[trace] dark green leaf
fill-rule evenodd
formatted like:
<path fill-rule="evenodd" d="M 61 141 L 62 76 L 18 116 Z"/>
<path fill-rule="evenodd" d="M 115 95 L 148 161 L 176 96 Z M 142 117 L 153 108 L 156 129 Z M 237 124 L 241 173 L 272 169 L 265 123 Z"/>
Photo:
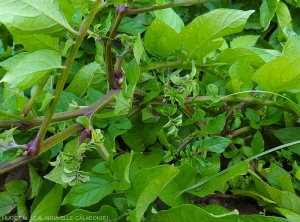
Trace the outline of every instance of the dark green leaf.
<path fill-rule="evenodd" d="M 66 215 L 64 215 L 60 217 L 58 217 L 52 220 L 45 220 L 42 222 L 47 222 L 45 221 L 51 222 L 55 222 L 58 220 L 62 220 L 66 222 L 73 222 L 75 217 L 77 219 L 75 220 L 88 221 L 113 221 L 117 220 L 118 214 L 116 210 L 113 207 L 106 205 L 101 206 L 101 207 L 100 211 L 96 212 L 91 212 L 86 210 L 80 209 L 73 210 L 73 211 Z"/>
<path fill-rule="evenodd" d="M 129 217 L 131 221 L 140 221 L 148 207 L 151 202 L 155 200 L 165 186 L 178 174 L 178 170 L 174 166 L 168 165 L 158 166 L 153 168 L 143 169 L 138 172 L 131 180 L 131 188 L 127 190 L 125 194 L 129 201 L 135 202 L 136 208 L 131 212 Z"/>
<path fill-rule="evenodd" d="M 292 127 L 290 128 L 284 128 L 277 130 L 273 130 L 273 134 L 284 144 L 300 140 L 300 128 L 296 127 Z M 300 155 L 300 145 L 298 144 L 291 146 L 288 148 L 293 152 L 299 155 Z"/>
<path fill-rule="evenodd" d="M 23 194 L 26 190 L 27 186 L 27 182 L 23 180 L 16 180 L 14 181 L 13 181 L 4 185 L 7 191 L 14 195 L 19 195 Z"/>
<path fill-rule="evenodd" d="M 91 63 L 82 67 L 75 76 L 73 80 L 69 86 L 67 87 L 66 91 L 72 93 L 80 98 L 84 96 L 94 77 L 95 73 L 97 69 L 101 68 L 100 65 L 94 62 L 92 63 Z"/>
<path fill-rule="evenodd" d="M 217 153 L 222 153 L 227 147 L 231 142 L 229 139 L 223 137 L 215 136 L 211 136 L 213 137 L 208 137 L 203 140 L 201 144 L 201 150 L 206 150 Z"/>
<path fill-rule="evenodd" d="M 260 22 L 264 29 L 266 30 L 269 26 L 271 20 L 274 16 L 278 6 L 278 0 L 263 0 L 261 5 L 260 8 Z"/>
<path fill-rule="evenodd" d="M 24 194 L 23 194 L 19 197 L 17 207 L 17 212 L 18 216 L 25 219 L 26 218 L 28 218 L 28 213 L 26 205 L 26 199 Z"/>
<path fill-rule="evenodd" d="M 286 191 L 281 191 L 273 187 L 272 187 L 263 181 L 256 175 L 250 171 L 251 173 L 251 177 L 253 180 L 255 184 L 255 186 L 258 192 L 262 195 L 274 201 L 278 206 L 286 209 L 298 214 L 300 214 L 300 199 L 296 194 Z"/>
<path fill-rule="evenodd" d="M 188 203 L 188 199 L 185 194 L 178 195 L 182 190 L 193 184 L 194 179 L 197 173 L 196 169 L 191 166 L 187 164 L 184 164 L 178 168 L 179 170 L 179 174 L 175 176 L 161 192 L 159 195 L 160 199 L 165 203 L 170 206 L 174 207 L 178 206 L 182 204 Z"/>
<path fill-rule="evenodd" d="M 137 36 L 137 35 L 142 33 L 147 29 L 142 25 L 138 23 L 138 22 L 133 19 L 126 17 L 124 18 L 123 18 L 121 23 L 118 29 L 119 32 L 123 32 L 127 33 L 131 35 Z"/>
<path fill-rule="evenodd" d="M 58 184 L 56 184 L 53 189 L 49 192 L 37 206 L 32 213 L 30 221 L 34 222 L 35 221 L 41 221 L 37 218 L 43 218 L 47 216 L 57 216 L 58 213 L 60 208 L 62 198 L 63 190 L 62 186 Z"/>
<path fill-rule="evenodd" d="M 112 178 L 103 174 L 101 174 L 101 176 L 94 174 L 92 174 L 90 180 L 90 181 L 83 183 L 77 183 L 69 192 L 65 197 L 62 204 L 67 204 L 69 203 L 75 206 L 79 206 L 84 207 L 89 206 L 98 202 L 104 197 L 109 194 L 114 190 L 114 184 Z"/>
<path fill-rule="evenodd" d="M 13 210 L 17 205 L 18 201 L 18 197 L 8 192 L 1 192 L 0 195 L 0 216 L 3 216 L 7 214 Z"/>
<path fill-rule="evenodd" d="M 256 155 L 262 152 L 263 152 L 264 148 L 264 140 L 259 130 L 255 133 L 255 134 L 251 143 L 251 146 L 253 155 Z"/>
<path fill-rule="evenodd" d="M 29 171 L 30 181 L 31 191 L 30 198 L 32 198 L 36 196 L 37 196 L 38 193 L 40 188 L 43 181 L 36 171 L 34 167 L 30 164 L 29 165 Z"/>
<path fill-rule="evenodd" d="M 131 154 L 124 154 L 118 157 L 115 160 L 114 159 L 112 164 L 114 177 L 116 178 L 115 189 L 118 190 L 125 190 L 129 188 L 130 187 L 129 172 L 130 167 L 133 155 L 133 152 L 129 153 Z"/>
<path fill-rule="evenodd" d="M 206 129 L 206 133 L 209 134 L 215 134 L 220 133 L 223 129 L 225 125 L 226 121 L 225 113 L 224 113 L 222 114 L 221 114 L 217 116 L 210 120 L 209 121 L 207 124 Z"/>
<path fill-rule="evenodd" d="M 249 165 L 247 162 L 243 161 L 239 163 L 230 168 L 230 170 L 222 174 L 203 184 L 201 182 L 195 185 L 194 186 L 198 185 L 197 186 L 197 188 L 193 190 L 190 190 L 190 188 L 188 188 L 189 192 L 195 195 L 202 197 L 204 197 L 208 195 L 213 193 L 222 186 L 229 180 L 237 176 L 247 174 Z M 206 177 L 207 179 L 214 176 L 216 174 Z M 207 180 L 202 180 L 205 181 Z"/>

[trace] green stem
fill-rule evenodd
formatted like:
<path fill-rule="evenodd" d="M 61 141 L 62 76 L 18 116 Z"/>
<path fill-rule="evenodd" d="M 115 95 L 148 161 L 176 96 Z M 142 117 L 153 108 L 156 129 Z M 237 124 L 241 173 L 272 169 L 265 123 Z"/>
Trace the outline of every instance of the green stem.
<path fill-rule="evenodd" d="M 49 78 L 45 78 L 39 85 L 38 83 L 38 86 L 34 93 L 29 100 L 26 106 L 23 111 L 23 116 L 26 117 L 27 117 L 34 103 L 34 100 L 37 95 L 41 92 L 47 82 Z"/>
<path fill-rule="evenodd" d="M 171 62 L 159 63 L 152 66 L 140 67 L 140 71 L 143 72 L 158 69 L 173 67 L 181 68 L 185 68 L 190 69 L 192 65 L 192 63 L 191 62 L 181 61 L 173 61 Z M 204 68 L 209 66 L 213 66 L 228 65 L 228 63 L 214 63 L 210 64 L 195 64 L 196 67 L 204 70 L 205 72 L 206 70 L 202 68 Z"/>
<path fill-rule="evenodd" d="M 78 35 L 76 38 L 75 43 L 72 48 L 69 56 L 66 61 L 65 66 L 66 67 L 62 72 L 59 79 L 58 80 L 56 88 L 54 94 L 54 98 L 51 103 L 48 111 L 42 124 L 40 129 L 37 134 L 31 146 L 30 150 L 32 150 L 32 155 L 34 155 L 39 152 L 40 151 L 38 151 L 42 141 L 43 141 L 46 134 L 47 130 L 48 127 L 51 122 L 52 117 L 54 113 L 61 94 L 63 90 L 69 73 L 76 56 L 77 53 L 82 42 L 92 21 L 98 10 L 102 1 L 101 0 L 97 0 L 92 8 L 90 12 L 84 21 L 82 27 L 78 33 Z"/>
<path fill-rule="evenodd" d="M 243 127 L 230 133 L 229 134 L 231 139 L 232 139 L 244 133 L 248 132 L 251 128 L 250 126 L 245 126 L 247 127 Z"/>
<path fill-rule="evenodd" d="M 295 114 L 294 110 L 293 110 L 289 107 L 280 104 L 270 100 L 267 100 L 258 98 L 248 97 L 228 96 L 219 96 L 219 101 L 228 102 L 244 102 L 252 104 L 257 104 L 275 107 L 282 110 L 286 111 L 290 113 Z M 210 96 L 198 96 L 196 97 L 187 97 L 185 100 L 185 104 L 202 103 L 211 102 L 212 105 L 213 103 Z M 135 90 L 134 96 L 139 99 L 143 99 L 146 95 L 148 93 L 139 90 Z M 164 97 L 160 96 L 156 96 L 152 101 L 156 102 L 158 101 L 162 101 Z"/>
<path fill-rule="evenodd" d="M 64 130 L 45 140 L 41 143 L 41 149 L 39 153 L 34 157 L 26 156 L 20 156 L 15 159 L 11 162 L 5 162 L 0 164 L 0 175 L 13 169 L 16 168 L 21 165 L 24 164 L 28 163 L 32 161 L 37 157 L 41 155 L 49 150 L 54 146 L 68 138 L 74 134 L 79 132 L 83 130 L 84 126 L 80 124 L 77 123 Z M 85 116 L 90 117 L 95 114 L 98 113 L 104 109 L 114 98 L 114 95 L 120 90 L 112 90 L 109 92 L 103 97 L 95 103 L 90 107 L 89 106 L 89 110 L 86 110 Z"/>
<path fill-rule="evenodd" d="M 29 122 L 29 120 L 22 116 L 21 116 L 14 114 L 1 110 L 0 111 L 0 115 L 6 116 L 11 118 L 19 120 L 23 122 Z M 1 128 L 3 126 L 1 125 L 0 125 Z"/>
<path fill-rule="evenodd" d="M 221 101 L 228 102 L 244 102 L 253 104 L 257 104 L 270 106 L 278 108 L 286 111 L 291 113 L 295 113 L 294 112 L 291 108 L 287 107 L 273 101 L 261 99 L 259 98 L 247 97 L 227 96 L 219 96 L 219 100 Z M 186 104 L 197 103 L 211 102 L 211 100 L 210 96 L 199 96 L 194 98 L 190 97 L 185 98 L 185 102 Z"/>

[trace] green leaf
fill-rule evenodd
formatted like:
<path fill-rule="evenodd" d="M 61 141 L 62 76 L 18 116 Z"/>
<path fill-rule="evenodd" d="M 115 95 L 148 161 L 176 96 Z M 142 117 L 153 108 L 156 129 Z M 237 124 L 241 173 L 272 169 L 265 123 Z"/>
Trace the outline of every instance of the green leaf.
<path fill-rule="evenodd" d="M 75 76 L 71 83 L 70 84 L 67 88 L 66 91 L 72 93 L 80 98 L 84 96 L 93 80 L 95 73 L 100 67 L 100 65 L 94 62 L 91 63 L 82 67 Z"/>
<path fill-rule="evenodd" d="M 230 45 L 230 46 L 232 49 L 235 48 L 249 48 L 255 45 L 258 40 L 260 36 L 258 35 L 245 35 L 234 38 L 231 42 Z"/>
<path fill-rule="evenodd" d="M 66 215 L 64 215 L 60 217 L 58 217 L 52 220 L 44 220 L 44 222 L 48 221 L 49 222 L 55 222 L 59 220 L 62 220 L 66 222 L 73 222 L 76 217 L 76 220 L 85 221 L 113 221 L 117 220 L 118 214 L 116 210 L 112 207 L 107 205 L 102 205 L 100 211 L 96 212 L 91 212 L 86 210 L 80 209 L 73 210 L 72 212 Z"/>
<path fill-rule="evenodd" d="M 34 210 L 31 215 L 30 222 L 39 221 L 41 220 L 38 218 L 43 218 L 47 216 L 57 216 L 58 213 L 60 208 L 63 193 L 63 189 L 61 185 L 57 184 L 56 184 L 53 189 L 49 192 L 37 206 Z"/>
<path fill-rule="evenodd" d="M 295 193 L 293 186 L 292 179 L 289 173 L 282 168 L 277 165 L 278 164 L 271 163 L 267 177 L 269 184 L 278 189 L 280 189 L 294 193 Z"/>
<path fill-rule="evenodd" d="M 168 165 L 164 165 L 162 166 L 158 166 L 153 168 L 143 169 L 134 176 L 131 181 L 132 186 L 125 193 L 128 200 L 136 203 L 136 208 L 131 212 L 129 217 L 131 221 L 140 221 L 142 218 L 150 203 L 154 201 L 160 193 L 163 188 L 178 174 L 178 170 L 174 166 Z"/>
<path fill-rule="evenodd" d="M 182 204 L 189 203 L 189 200 L 185 194 L 178 195 L 182 190 L 193 184 L 194 179 L 197 174 L 197 170 L 193 167 L 188 164 L 184 163 L 178 168 L 179 170 L 179 174 L 175 176 L 161 192 L 159 195 L 159 197 L 163 202 L 172 207 L 174 207 L 178 206 Z"/>
<path fill-rule="evenodd" d="M 280 51 L 267 49 L 256 48 L 253 47 L 249 49 L 258 55 L 266 62 L 268 62 L 281 56 L 282 55 Z"/>
<path fill-rule="evenodd" d="M 16 35 L 14 38 L 15 43 L 18 44 L 22 44 L 24 47 L 28 52 L 32 52 L 44 49 L 54 50 L 58 51 L 59 42 L 59 38 L 57 37 L 53 37 L 49 35 L 39 34 L 31 34 L 27 35 Z"/>
<path fill-rule="evenodd" d="M 69 204 L 71 204 L 75 206 L 85 207 L 89 206 L 98 202 L 104 197 L 109 194 L 114 190 L 114 185 L 113 181 L 111 177 L 105 174 L 101 174 L 101 176 L 100 176 L 96 174 L 92 174 L 90 180 L 90 181 L 83 183 L 77 183 L 69 192 L 65 197 L 63 201 L 62 205 Z"/>
<path fill-rule="evenodd" d="M 248 18 L 254 11 L 243 11 L 231 9 L 215 9 L 194 19 L 189 25 L 182 29 L 181 35 L 183 40 L 183 46 L 187 51 L 189 55 L 196 54 L 196 58 L 200 60 L 205 56 L 211 52 L 217 49 L 222 45 L 223 41 L 220 41 L 217 43 L 213 41 L 224 36 L 242 31 L 246 22 Z"/>
<path fill-rule="evenodd" d="M 223 129 L 225 125 L 226 121 L 226 118 L 225 113 L 223 113 L 209 120 L 206 126 L 206 133 L 209 134 L 215 134 L 220 133 Z"/>
<path fill-rule="evenodd" d="M 26 199 L 24 194 L 23 194 L 19 197 L 17 207 L 17 214 L 19 217 L 26 218 L 27 220 L 28 216 L 28 213 L 26 205 Z"/>
<path fill-rule="evenodd" d="M 127 190 L 130 186 L 129 174 L 130 166 L 132 160 L 133 154 L 133 152 L 130 153 L 121 155 L 114 160 L 113 161 L 112 165 L 111 165 L 113 169 L 113 174 L 116 179 L 115 188 L 117 190 Z"/>
<path fill-rule="evenodd" d="M 29 167 L 30 185 L 31 187 L 30 199 L 36 197 L 38 193 L 40 188 L 43 181 L 36 171 L 34 167 L 30 164 L 28 165 Z"/>
<path fill-rule="evenodd" d="M 143 42 L 142 42 L 140 34 L 139 33 L 136 39 L 134 44 L 133 49 L 134 56 L 138 65 L 140 64 L 140 60 L 145 53 L 145 48 L 144 50 Z"/>
<path fill-rule="evenodd" d="M 278 23 L 279 31 L 278 36 L 279 40 L 284 39 L 285 35 L 284 29 L 287 28 L 292 29 L 292 24 L 291 22 L 292 20 L 290 12 L 286 4 L 281 1 L 279 2 L 278 3 L 278 8 L 276 12 Z"/>
<path fill-rule="evenodd" d="M 125 133 L 126 134 L 122 134 L 122 138 L 127 145 L 133 150 L 136 152 L 140 151 L 144 151 L 146 148 L 146 146 L 153 145 L 156 141 L 158 132 L 160 129 L 165 123 L 164 118 L 160 118 L 159 122 L 153 123 L 143 123 L 141 114 L 139 114 L 134 116 L 131 120 L 132 126 L 134 126 Z"/>
<path fill-rule="evenodd" d="M 300 36 L 295 36 L 297 37 L 290 38 L 286 43 L 284 46 L 283 51 L 282 50 L 283 55 L 285 55 L 295 53 L 299 53 L 300 51 Z"/>
<path fill-rule="evenodd" d="M 287 222 L 296 221 L 294 220 L 288 220 L 284 218 L 282 218 L 275 216 L 271 216 L 255 215 L 241 215 L 240 217 L 240 221 L 245 222 Z"/>
<path fill-rule="evenodd" d="M 259 130 L 255 133 L 255 134 L 251 143 L 251 146 L 253 155 L 256 155 L 262 152 L 263 152 L 264 148 L 264 141 L 262 136 Z"/>
<path fill-rule="evenodd" d="M 61 13 L 59 9 L 59 0 L 53 0 L 50 1 L 46 0 L 25 0 L 21 1 L 17 0 L 2 0 L 0 3 L 0 20 L 9 30 L 13 35 L 24 34 L 32 34 L 57 35 L 61 33 L 64 33 L 68 30 L 73 33 L 75 33 L 75 30 L 71 28 L 71 27 Z"/>
<path fill-rule="evenodd" d="M 223 137 L 215 136 L 211 136 L 213 137 L 208 137 L 203 140 L 201 144 L 201 149 L 202 151 L 206 150 L 217 153 L 222 153 L 227 147 L 231 142 L 232 141 L 228 139 Z"/>
<path fill-rule="evenodd" d="M 119 92 L 115 94 L 114 93 L 114 97 L 116 101 L 114 112 L 117 115 L 127 114 L 129 111 L 131 105 L 130 101 L 131 103 L 130 99 L 127 98 L 127 96 L 125 96 L 123 90 Z"/>
<path fill-rule="evenodd" d="M 250 66 L 249 65 L 248 61 L 240 61 L 231 65 L 229 70 L 229 74 L 231 78 L 231 80 L 226 84 L 226 88 L 232 93 L 245 91 L 250 90 L 254 87 L 253 86 L 252 76 L 254 72 L 252 67 Z"/>
<path fill-rule="evenodd" d="M 97 164 L 91 169 L 97 173 L 108 173 L 110 172 L 110 168 L 109 167 L 105 162 L 102 162 Z"/>
<path fill-rule="evenodd" d="M 163 160 L 165 153 L 162 147 L 162 146 L 157 143 L 150 148 L 153 149 L 149 154 L 145 155 L 141 153 L 134 153 L 134 154 L 130 171 L 130 176 L 131 178 L 141 170 L 139 169 L 150 168 L 154 167 L 160 164 Z"/>
<path fill-rule="evenodd" d="M 288 128 L 283 128 L 278 130 L 274 130 L 272 131 L 275 136 L 284 144 L 300 140 L 300 128 L 298 127 L 292 127 Z M 298 144 L 288 147 L 291 151 L 299 155 L 300 155 L 300 145 Z"/>
<path fill-rule="evenodd" d="M 204 197 L 208 195 L 213 193 L 219 188 L 226 182 L 231 179 L 237 176 L 247 174 L 249 165 L 247 162 L 243 161 L 231 167 L 223 173 L 221 172 L 205 178 L 205 179 L 193 186 L 186 189 L 188 192 L 201 197 Z M 197 188 L 192 190 L 191 191 L 192 188 Z"/>
<path fill-rule="evenodd" d="M 163 210 L 155 214 L 150 214 L 146 221 L 161 222 L 169 221 L 176 222 L 194 221 L 209 222 L 213 221 L 224 222 L 239 222 L 238 213 L 237 211 L 232 211 L 234 212 L 227 213 L 220 215 L 216 215 L 209 213 L 202 209 L 194 205 L 186 204 L 180 206 L 168 209 L 169 210 Z"/>
<path fill-rule="evenodd" d="M 129 34 L 130 35 L 137 36 L 139 34 L 143 33 L 146 29 L 145 27 L 133 19 L 132 19 L 128 17 L 124 17 L 121 22 L 119 28 L 118 26 L 118 31 L 120 32 L 124 32 Z"/>
<path fill-rule="evenodd" d="M 191 124 L 202 119 L 203 119 L 203 118 L 205 115 L 206 114 L 204 110 L 203 110 L 198 107 L 197 108 L 195 111 L 195 112 L 191 118 L 189 118 L 183 122 L 182 126 L 190 125 Z"/>
<path fill-rule="evenodd" d="M 158 116 L 154 115 L 152 111 L 148 108 L 147 107 L 143 109 L 142 112 L 142 121 L 145 123 L 153 123 L 157 122 L 160 117 L 161 116 Z"/>
<path fill-rule="evenodd" d="M 245 114 L 248 119 L 252 122 L 256 123 L 260 121 L 260 117 L 257 112 L 257 111 L 254 110 L 250 108 L 246 108 Z"/>
<path fill-rule="evenodd" d="M 270 22 L 274 16 L 277 9 L 279 0 L 263 0 L 261 5 L 260 8 L 260 23 L 264 29 L 265 31 L 269 26 Z"/>
<path fill-rule="evenodd" d="M 20 94 L 22 93 L 17 93 L 19 94 L 14 94 L 10 96 L 4 101 L 3 106 L 8 109 L 15 111 L 18 113 L 22 113 L 28 102 L 28 98 L 23 95 Z"/>
<path fill-rule="evenodd" d="M 41 105 L 40 109 L 37 111 L 43 111 L 47 105 L 51 102 L 54 97 L 52 94 L 46 91 L 44 91 L 38 94 L 38 95 L 34 97 L 35 101 L 41 101 L 42 104 Z"/>
<path fill-rule="evenodd" d="M 130 85 L 129 87 L 132 88 L 133 91 L 139 79 L 140 75 L 139 67 L 137 62 L 136 59 L 132 59 L 134 60 L 131 60 L 127 67 L 126 72 L 125 70 L 125 75 L 128 80 L 128 81 Z"/>
<path fill-rule="evenodd" d="M 0 216 L 3 216 L 11 212 L 17 205 L 18 201 L 18 197 L 8 192 L 1 192 L 0 195 Z"/>
<path fill-rule="evenodd" d="M 8 192 L 9 192 L 14 195 L 20 195 L 24 193 L 26 191 L 27 187 L 27 182 L 23 180 L 16 180 L 14 181 L 13 181 L 4 185 L 4 186 Z"/>
<path fill-rule="evenodd" d="M 237 48 L 233 49 L 227 48 L 229 49 L 222 50 L 220 54 L 218 55 L 217 59 L 219 62 L 226 63 L 230 63 L 232 64 L 236 62 L 248 62 L 248 64 L 252 66 L 259 67 L 265 64 L 265 62 L 263 58 L 258 55 L 260 54 L 258 54 L 252 50 L 244 48 Z"/>
<path fill-rule="evenodd" d="M 76 122 L 82 124 L 87 130 L 90 126 L 90 120 L 85 116 L 80 116 L 76 118 Z"/>
<path fill-rule="evenodd" d="M 284 208 L 298 214 L 300 214 L 300 199 L 296 194 L 286 191 L 281 191 L 273 187 L 272 187 L 260 179 L 254 172 L 250 171 L 249 171 L 254 182 L 256 188 L 259 193 L 264 196 L 274 201 L 279 207 Z"/>
<path fill-rule="evenodd" d="M 26 52 L 22 52 L 24 53 L 20 53 L 13 56 L 1 62 L 0 61 L 0 66 L 1 66 L 6 70 L 10 70 L 15 66 L 29 53 Z"/>
<path fill-rule="evenodd" d="M 181 39 L 178 33 L 172 28 L 161 20 L 157 18 L 156 18 L 147 29 L 144 38 L 145 47 L 148 52 L 155 56 L 161 57 L 164 58 L 168 57 L 175 49 L 177 49 L 181 42 Z"/>
<path fill-rule="evenodd" d="M 61 57 L 59 53 L 55 51 L 51 50 L 41 50 L 28 54 L 20 60 L 18 64 L 11 68 L 2 79 L 0 82 L 5 82 L 9 83 L 11 88 L 17 87 L 21 91 L 32 86 L 37 83 L 45 77 L 49 76 L 49 73 L 55 69 L 64 68 L 61 64 Z"/>
<path fill-rule="evenodd" d="M 300 85 L 300 75 L 298 71 L 300 68 L 300 54 L 289 54 L 284 56 L 283 56 L 269 62 L 262 66 L 255 72 L 253 76 L 253 80 L 258 83 L 261 88 L 267 91 L 276 92 L 280 92 L 295 89 L 299 89 Z"/>
<path fill-rule="evenodd" d="M 281 214 L 287 218 L 287 221 L 300 221 L 300 215 L 298 214 L 296 214 L 286 209 L 282 208 L 276 208 L 278 207 L 274 208 L 281 213 L 279 214 Z"/>
<path fill-rule="evenodd" d="M 65 183 L 62 179 L 62 178 L 64 171 L 64 166 L 60 164 L 59 165 L 54 167 L 48 174 L 44 176 L 45 179 L 55 182 L 55 183 L 60 184 L 64 187 L 68 186 L 67 185 L 67 183 Z"/>
<path fill-rule="evenodd" d="M 158 10 L 154 12 L 157 18 L 158 18 L 166 24 L 172 28 L 178 33 L 180 33 L 181 30 L 184 26 L 184 24 L 182 20 L 178 15 L 179 14 L 175 13 L 173 9 L 169 8 L 161 10 Z"/>

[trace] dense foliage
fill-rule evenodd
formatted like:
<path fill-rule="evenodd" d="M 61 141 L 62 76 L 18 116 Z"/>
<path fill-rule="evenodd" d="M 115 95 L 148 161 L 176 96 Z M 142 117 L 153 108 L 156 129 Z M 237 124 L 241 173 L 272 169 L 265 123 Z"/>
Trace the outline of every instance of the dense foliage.
<path fill-rule="evenodd" d="M 146 221 L 262 221 L 267 222 L 300 221 L 300 129 L 299 125 L 300 107 L 300 31 L 299 0 L 264 0 L 260 1 L 234 0 L 147 0 L 0 0 L 0 7 L 0 174 L 7 174 L 17 167 L 21 172 L 28 164 L 29 178 L 7 181 L 0 193 L 0 217 L 2 221 L 22 220 L 39 221 L 73 220 Z M 243 200 L 245 204 L 252 203 L 255 212 L 243 212 L 237 207 L 224 206 L 221 201 L 213 203 L 205 201 L 212 197 L 222 200 Z"/>

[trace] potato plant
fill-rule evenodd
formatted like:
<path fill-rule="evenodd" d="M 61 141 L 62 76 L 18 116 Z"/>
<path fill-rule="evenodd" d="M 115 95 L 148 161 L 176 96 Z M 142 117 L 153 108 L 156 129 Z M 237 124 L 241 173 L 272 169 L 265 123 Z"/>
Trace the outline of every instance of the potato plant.
<path fill-rule="evenodd" d="M 11 171 L 28 169 L 28 179 L 6 180 L 0 193 L 0 221 L 77 221 L 211 221 L 260 221 L 269 222 L 300 221 L 300 129 L 299 125 L 300 107 L 300 33 L 299 0 L 265 0 L 259 1 L 237 0 L 56 0 L 0 0 L 0 174 L 9 175 Z M 243 203 L 252 205 L 254 211 L 242 211 Z M 233 200 L 229 206 L 223 200 Z M 213 205 L 213 198 L 219 200 Z M 232 205 L 235 200 L 241 204 Z"/>

